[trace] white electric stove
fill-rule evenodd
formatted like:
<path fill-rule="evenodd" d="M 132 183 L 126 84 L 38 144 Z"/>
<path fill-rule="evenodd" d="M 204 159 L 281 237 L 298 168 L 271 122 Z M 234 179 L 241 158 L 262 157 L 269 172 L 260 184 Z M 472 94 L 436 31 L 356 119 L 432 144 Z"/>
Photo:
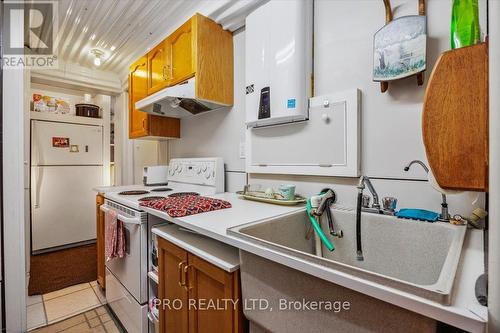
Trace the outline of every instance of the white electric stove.
<path fill-rule="evenodd" d="M 158 223 L 158 219 L 148 219 L 147 213 L 141 209 L 140 202 L 145 200 L 154 199 L 187 193 L 196 193 L 204 196 L 208 196 L 224 192 L 224 166 L 222 158 L 192 158 L 190 159 L 172 159 L 169 166 L 168 177 L 168 184 L 164 186 L 133 186 L 129 188 L 121 186 L 116 192 L 111 191 L 105 192 L 105 201 L 101 208 L 104 212 L 111 210 L 115 211 L 119 220 L 123 222 L 126 229 L 126 257 L 119 259 L 114 259 L 106 263 L 106 297 L 109 305 L 122 324 L 129 333 L 145 333 L 149 331 L 148 318 L 148 301 L 150 297 L 148 285 L 148 272 L 152 267 L 149 256 L 152 249 L 151 242 L 151 228 Z"/>

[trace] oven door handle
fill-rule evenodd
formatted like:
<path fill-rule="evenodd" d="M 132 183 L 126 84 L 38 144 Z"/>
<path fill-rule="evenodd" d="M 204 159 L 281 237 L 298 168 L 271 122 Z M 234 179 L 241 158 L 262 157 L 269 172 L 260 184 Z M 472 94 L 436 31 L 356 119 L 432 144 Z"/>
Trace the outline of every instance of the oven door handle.
<path fill-rule="evenodd" d="M 111 207 L 105 204 L 104 204 L 100 206 L 100 210 L 106 213 L 111 210 L 114 210 L 117 214 L 117 219 L 125 223 L 129 224 L 133 224 L 140 225 L 141 223 L 141 219 L 137 217 L 132 217 L 128 215 L 122 213 L 115 210 Z"/>

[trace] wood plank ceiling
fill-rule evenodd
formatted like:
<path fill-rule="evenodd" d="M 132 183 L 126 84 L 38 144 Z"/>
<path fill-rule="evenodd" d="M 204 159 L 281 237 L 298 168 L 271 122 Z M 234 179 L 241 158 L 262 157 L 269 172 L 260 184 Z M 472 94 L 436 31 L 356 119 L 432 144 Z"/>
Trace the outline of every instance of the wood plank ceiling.
<path fill-rule="evenodd" d="M 97 48 L 105 53 L 100 70 L 111 71 L 121 75 L 127 71 L 129 65 L 137 58 L 147 52 L 149 48 L 166 36 L 166 32 L 172 31 L 186 19 L 197 11 L 212 18 L 223 25 L 226 29 L 233 30 L 241 26 L 247 13 L 268 0 L 58 0 L 58 24 L 59 28 L 56 40 L 58 48 L 59 58 L 69 63 L 75 63 L 85 67 L 96 68 L 93 63 L 94 57 L 90 52 L 92 48 Z"/>
<path fill-rule="evenodd" d="M 183 15 L 191 11 L 197 2 L 193 0 L 59 0 L 58 12 L 59 18 L 59 28 L 56 42 L 58 46 L 59 58 L 67 62 L 74 63 L 87 67 L 95 67 L 93 63 L 94 57 L 90 53 L 90 49 L 97 48 L 105 53 L 104 61 L 98 69 L 120 73 L 138 56 L 145 53 L 153 41 L 159 38 L 158 34 L 168 29 L 169 23 L 167 19 L 173 15 Z"/>

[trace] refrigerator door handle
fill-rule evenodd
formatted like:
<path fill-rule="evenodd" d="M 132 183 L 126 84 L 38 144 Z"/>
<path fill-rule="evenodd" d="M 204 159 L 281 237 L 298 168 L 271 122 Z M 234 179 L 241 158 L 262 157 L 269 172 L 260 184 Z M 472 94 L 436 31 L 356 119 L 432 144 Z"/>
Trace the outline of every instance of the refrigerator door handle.
<path fill-rule="evenodd" d="M 42 157 L 41 154 L 39 147 L 39 141 L 38 134 L 37 125 L 36 121 L 32 121 L 32 130 L 31 128 L 32 134 L 32 138 L 31 142 L 32 150 L 32 156 L 31 165 L 33 165 L 37 166 L 41 164 Z"/>
<path fill-rule="evenodd" d="M 34 191 L 34 196 L 33 200 L 34 204 L 34 208 L 39 208 L 40 206 L 39 200 L 40 194 L 41 180 L 40 182 L 41 176 L 41 167 L 36 167 L 34 168 L 33 177 L 34 177 L 33 181 L 35 186 Z"/>

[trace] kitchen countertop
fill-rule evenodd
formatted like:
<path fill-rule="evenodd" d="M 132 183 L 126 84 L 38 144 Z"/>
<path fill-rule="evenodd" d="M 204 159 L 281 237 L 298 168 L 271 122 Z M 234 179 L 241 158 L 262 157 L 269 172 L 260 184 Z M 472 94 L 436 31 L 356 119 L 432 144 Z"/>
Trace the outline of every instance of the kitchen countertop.
<path fill-rule="evenodd" d="M 304 206 L 280 206 L 260 203 L 239 199 L 235 193 L 222 193 L 211 197 L 230 201 L 232 208 L 178 218 L 172 218 L 165 213 L 154 209 L 143 207 L 146 212 L 186 228 L 243 250 L 345 287 L 449 324 L 471 332 L 482 332 L 486 331 L 487 313 L 487 308 L 477 302 L 474 295 L 474 284 L 477 277 L 484 271 L 483 258 L 483 233 L 479 230 L 470 230 L 465 239 L 460 262 L 455 279 L 455 287 L 451 306 L 446 306 L 406 292 L 363 279 L 353 275 L 341 272 L 290 256 L 280 252 L 228 235 L 226 229 L 248 223 L 293 213 L 304 209 Z M 161 231 L 154 232 L 161 236 Z"/>

